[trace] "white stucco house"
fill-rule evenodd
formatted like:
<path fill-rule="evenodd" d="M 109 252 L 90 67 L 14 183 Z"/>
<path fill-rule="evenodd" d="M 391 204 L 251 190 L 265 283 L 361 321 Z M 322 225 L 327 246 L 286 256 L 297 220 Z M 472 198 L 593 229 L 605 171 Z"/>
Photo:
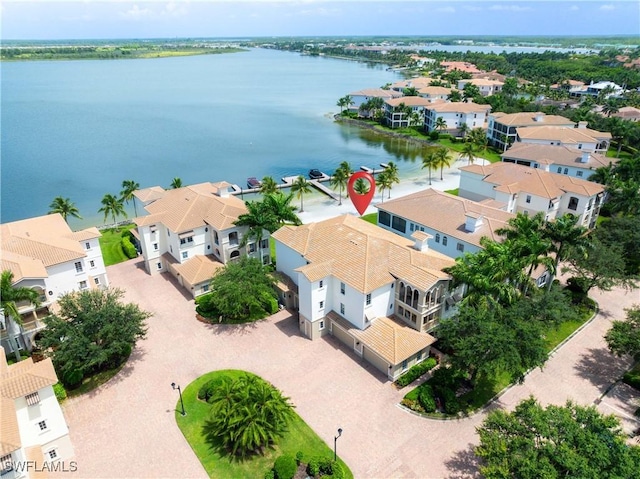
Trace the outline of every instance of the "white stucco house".
<path fill-rule="evenodd" d="M 451 94 L 452 90 L 451 88 L 437 86 L 426 86 L 418 89 L 418 95 L 423 98 L 427 99 L 432 102 L 443 101 L 449 100 L 448 99 Z"/>
<path fill-rule="evenodd" d="M 74 472 L 74 463 L 68 460 L 74 456 L 74 451 L 65 419 L 52 387 L 58 380 L 50 358 L 34 363 L 31 357 L 8 367 L 5 357 L 5 352 L 0 346 L 0 477 L 4 479 L 33 478 L 48 477 L 48 472 Z"/>
<path fill-rule="evenodd" d="M 428 77 L 416 77 L 412 78 L 395 82 L 390 85 L 390 89 L 402 94 L 406 88 L 414 88 L 418 90 L 422 88 L 430 86 L 433 79 Z"/>
<path fill-rule="evenodd" d="M 428 248 L 429 235 L 418 231 L 409 240 L 350 215 L 344 215 L 317 223 L 298 226 L 284 226 L 272 235 L 276 244 L 277 271 L 286 277 L 291 285 L 290 295 L 295 296 L 293 304 L 298 310 L 300 332 L 314 340 L 326 335 L 333 335 L 359 356 L 367 360 L 391 379 L 395 379 L 410 366 L 421 361 L 428 355 L 430 345 L 436 340 L 427 333 L 436 326 L 440 318 L 453 313 L 456 292 L 449 291 L 450 276 L 441 270 L 455 263 L 452 259 Z"/>
<path fill-rule="evenodd" d="M 457 132 L 464 123 L 470 128 L 468 129 L 479 128 L 486 129 L 488 116 L 491 109 L 491 105 L 481 105 L 471 102 L 443 102 L 425 106 L 425 130 L 428 132 L 436 130 L 436 122 L 438 118 L 442 118 L 446 123 L 446 130 L 449 132 Z"/>
<path fill-rule="evenodd" d="M 266 264 L 270 262 L 269 233 L 264 230 L 262 241 L 250 240 L 244 247 L 240 247 L 249 227 L 238 227 L 234 223 L 240 215 L 247 213 L 245 202 L 230 194 L 230 184 L 226 182 L 212 183 L 207 182 L 175 189 L 165 190 L 159 187 L 135 191 L 134 195 L 142 202 L 148 214 L 133 219 L 137 227 L 135 233 L 140 244 L 146 270 L 150 274 L 169 272 L 176 277 L 179 283 L 195 297 L 208 291 L 210 281 L 217 268 L 243 255 L 259 258 Z"/>
<path fill-rule="evenodd" d="M 385 101 L 385 123 L 392 128 L 407 128 L 411 122 L 412 125 L 422 125 L 424 122 L 424 115 L 425 107 L 431 104 L 431 100 L 418 96 L 406 96 L 398 98 L 392 99 Z M 401 108 L 402 104 L 410 110 L 412 115 L 416 113 L 416 123 L 413 122 L 411 116 L 404 112 Z"/>
<path fill-rule="evenodd" d="M 587 128 L 587 122 L 581 120 L 577 127 L 549 126 L 533 126 L 518 128 L 516 130 L 516 141 L 526 143 L 530 143 L 542 145 L 561 145 L 574 147 L 583 151 L 605 154 L 609 147 L 612 137 L 609 132 L 601 132 Z"/>
<path fill-rule="evenodd" d="M 2 270 L 13 272 L 13 286 L 31 288 L 38 292 L 40 303 L 38 307 L 25 303 L 17 304 L 23 324 L 19 325 L 0 311 L 0 332 L 1 344 L 7 351 L 12 352 L 17 348 L 31 350 L 35 334 L 46 326 L 42 320 L 50 314 L 50 310 L 61 296 L 67 293 L 94 288 L 104 288 L 109 286 L 107 274 L 99 242 L 100 233 L 95 227 L 73 232 L 60 214 L 53 214 L 2 224 L 0 228 L 1 234 L 0 250 Z"/>
<path fill-rule="evenodd" d="M 496 112 L 488 115 L 488 123 L 487 136 L 489 144 L 504 151 L 510 145 L 517 141 L 517 128 L 546 125 L 568 127 L 575 128 L 575 123 L 565 117 L 558 115 L 547 115 L 542 112 L 527 112 L 508 114 L 501 112 Z"/>
<path fill-rule="evenodd" d="M 349 108 L 356 111 L 359 110 L 361 105 L 374 98 L 381 98 L 385 100 L 402 97 L 403 93 L 391 89 L 373 88 L 370 88 L 348 93 L 353 103 Z"/>
<path fill-rule="evenodd" d="M 457 86 L 458 90 L 463 90 L 467 84 L 472 84 L 478 87 L 481 95 L 486 97 L 500 92 L 504 86 L 504 82 L 497 80 L 488 79 L 482 78 L 472 78 L 470 79 L 463 79 L 459 80 Z"/>
<path fill-rule="evenodd" d="M 534 168 L 538 168 L 549 172 L 567 175 L 587 180 L 594 173 L 597 168 L 606 167 L 617 162 L 617 158 L 609 158 L 602 154 L 590 152 L 569 146 L 561 145 L 548 145 L 518 142 L 513 145 L 501 155 L 503 162 L 513 163 Z"/>
<path fill-rule="evenodd" d="M 535 214 L 539 212 L 543 213 L 547 221 L 568 213 L 578 216 L 578 224 L 594 228 L 604 197 L 604 189 L 602 185 L 566 175 L 562 175 L 511 163 L 498 162 L 484 166 L 480 165 L 471 165 L 460 168 L 461 175 L 460 179 L 459 196 L 475 201 L 493 200 L 502 205 L 501 209 L 511 213 Z"/>

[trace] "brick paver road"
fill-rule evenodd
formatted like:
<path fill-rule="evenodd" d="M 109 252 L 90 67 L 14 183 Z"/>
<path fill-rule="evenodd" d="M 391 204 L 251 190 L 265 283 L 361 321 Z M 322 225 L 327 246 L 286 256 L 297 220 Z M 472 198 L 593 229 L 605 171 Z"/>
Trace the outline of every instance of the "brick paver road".
<path fill-rule="evenodd" d="M 358 478 L 443 477 L 473 477 L 475 469 L 471 446 L 476 443 L 475 427 L 484 419 L 482 413 L 459 421 L 435 421 L 417 417 L 397 407 L 401 395 L 380 374 L 343 349 L 332 339 L 312 342 L 300 336 L 294 319 L 285 310 L 266 321 L 248 326 L 209 326 L 195 321 L 193 304 L 167 275 L 148 277 L 137 259 L 107 268 L 111 284 L 126 290 L 126 299 L 152 312 L 147 339 L 139 343 L 130 362 L 117 377 L 94 392 L 67 402 L 64 409 L 70 429 L 79 469 L 67 479 L 114 477 L 157 477 L 194 478 L 207 476 L 174 422 L 173 413 L 178 394 L 169 385 L 174 381 L 183 386 L 208 371 L 226 368 L 244 369 L 260 375 L 290 396 L 300 415 L 331 446 L 338 426 L 345 430 L 338 442 L 338 451 Z M 500 398 L 500 403 L 509 408 L 531 393 L 545 403 L 562 403 L 569 397 L 586 404 L 595 401 L 629 364 L 615 360 L 604 349 L 602 338 L 612 318 L 622 317 L 622 308 L 640 301 L 637 291 L 629 294 L 617 291 L 598 298 L 603 313 L 551 358 L 544 370 L 531 372 L 523 385 L 511 389 Z"/>

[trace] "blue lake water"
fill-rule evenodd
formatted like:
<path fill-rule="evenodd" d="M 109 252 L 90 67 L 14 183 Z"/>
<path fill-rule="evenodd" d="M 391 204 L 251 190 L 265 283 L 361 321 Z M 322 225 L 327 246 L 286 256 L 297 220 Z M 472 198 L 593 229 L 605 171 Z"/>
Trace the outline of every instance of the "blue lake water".
<path fill-rule="evenodd" d="M 311 167 L 330 172 L 344 159 L 356 167 L 396 160 L 402 169 L 416 169 L 415 154 L 406 154 L 404 142 L 376 139 L 356 128 L 338 125 L 332 120 L 338 98 L 350 92 L 369 87 L 378 87 L 401 77 L 381 66 L 268 50 L 257 49 L 242 53 L 141 60 L 32 62 L 2 63 L 1 68 L 1 221 L 6 222 L 47 213 L 50 202 L 56 196 L 70 197 L 84 218 L 70 221 L 73 228 L 103 223 L 99 202 L 106 193 L 118 194 L 124 179 L 133 179 L 143 187 L 158 185 L 168 187 L 173 177 L 181 177 L 183 184 L 225 180 L 244 186 L 247 177 L 271 175 L 275 178 L 306 173 Z"/>

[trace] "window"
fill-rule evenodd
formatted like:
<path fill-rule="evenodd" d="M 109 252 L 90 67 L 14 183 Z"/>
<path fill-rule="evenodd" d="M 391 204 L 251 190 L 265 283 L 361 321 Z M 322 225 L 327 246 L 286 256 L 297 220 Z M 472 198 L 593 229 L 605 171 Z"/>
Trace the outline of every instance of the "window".
<path fill-rule="evenodd" d="M 188 257 L 188 251 L 184 251 L 183 253 L 182 251 L 182 259 L 187 259 Z"/>
<path fill-rule="evenodd" d="M 345 295 L 345 291 L 346 287 L 345 288 L 345 283 L 341 282 L 340 285 L 340 293 L 343 295 Z"/>
<path fill-rule="evenodd" d="M 456 250 L 457 248 L 457 251 L 463 252 L 464 250 L 464 245 L 461 243 L 457 243 Z"/>
<path fill-rule="evenodd" d="M 319 323 L 319 330 L 324 330 L 325 328 L 325 324 L 324 320 L 321 320 Z"/>
<path fill-rule="evenodd" d="M 38 426 L 40 431 L 44 431 L 48 429 L 47 424 L 45 420 L 38 422 Z"/>
<path fill-rule="evenodd" d="M 9 454 L 0 457 L 0 476 L 4 476 L 9 474 L 10 473 L 14 470 L 14 465 L 11 454 Z"/>
<path fill-rule="evenodd" d="M 393 216 L 392 221 L 391 228 L 402 233 L 406 233 L 406 220 L 402 218 L 397 216 Z"/>
<path fill-rule="evenodd" d="M 571 197 L 569 201 L 568 208 L 569 209 L 575 211 L 577 208 L 579 202 L 578 198 L 574 197 Z"/>
<path fill-rule="evenodd" d="M 526 203 L 531 203 L 531 195 L 527 195 L 526 198 Z"/>
<path fill-rule="evenodd" d="M 582 177 L 583 175 L 583 171 L 579 170 L 576 172 L 576 176 L 578 177 Z"/>
<path fill-rule="evenodd" d="M 75 262 L 74 265 L 77 273 L 79 273 L 83 272 L 82 262 Z"/>
<path fill-rule="evenodd" d="M 265 239 L 261 240 L 261 248 L 263 249 L 267 249 L 269 246 L 269 241 L 268 239 Z"/>
<path fill-rule="evenodd" d="M 378 222 L 383 225 L 388 226 L 392 225 L 391 224 L 391 218 L 390 214 L 385 211 L 379 210 L 378 217 Z"/>
<path fill-rule="evenodd" d="M 324 308 L 324 301 L 320 301 L 319 304 L 319 308 L 322 309 Z"/>
<path fill-rule="evenodd" d="M 407 369 L 407 360 L 404 360 L 402 363 L 402 369 L 403 371 Z"/>
<path fill-rule="evenodd" d="M 440 234 L 437 233 L 435 236 L 435 241 L 436 243 L 440 243 Z"/>
<path fill-rule="evenodd" d="M 153 246 L 153 248 L 156 252 L 158 249 L 158 243 L 154 243 Z"/>
<path fill-rule="evenodd" d="M 557 173 L 561 173 L 562 171 L 562 167 L 558 167 L 557 169 Z"/>
<path fill-rule="evenodd" d="M 366 305 L 370 305 L 371 303 L 371 293 L 370 293 L 366 295 Z"/>
<path fill-rule="evenodd" d="M 94 277 L 94 284 L 96 285 L 100 285 L 100 279 L 96 277 L 95 279 Z"/>
<path fill-rule="evenodd" d="M 87 281 L 84 280 L 79 282 L 79 289 L 81 289 L 82 290 L 87 288 Z"/>
<path fill-rule="evenodd" d="M 190 237 L 180 238 L 180 244 L 183 245 L 190 243 L 193 243 L 193 238 L 192 236 L 188 236 Z"/>
<path fill-rule="evenodd" d="M 85 249 L 89 250 L 90 248 L 91 250 L 91 246 L 89 242 L 85 242 Z"/>
<path fill-rule="evenodd" d="M 51 450 L 47 452 L 47 456 L 48 455 L 50 460 L 54 460 L 58 458 L 58 455 L 56 449 L 51 449 Z"/>
<path fill-rule="evenodd" d="M 170 238 L 170 232 L 171 231 L 167 230 L 167 234 Z"/>
<path fill-rule="evenodd" d="M 321 280 L 319 282 L 319 288 L 323 288 L 324 286 L 324 282 L 325 281 Z"/>
<path fill-rule="evenodd" d="M 39 394 L 36 390 L 36 392 L 26 395 L 25 398 L 26 401 L 28 406 L 37 405 L 40 401 Z"/>
<path fill-rule="evenodd" d="M 578 147 L 578 149 L 582 149 L 582 144 L 579 144 Z"/>
<path fill-rule="evenodd" d="M 342 303 L 340 303 L 340 314 L 344 315 L 345 313 L 345 305 Z"/>
<path fill-rule="evenodd" d="M 238 234 L 237 232 L 233 232 L 229 234 L 229 244 L 232 245 L 237 245 L 238 243 Z"/>
<path fill-rule="evenodd" d="M 90 260 L 90 267 L 93 268 L 95 267 L 95 262 L 94 260 Z"/>
<path fill-rule="evenodd" d="M 209 291 L 209 289 L 210 285 L 207 283 L 202 286 L 202 291 L 205 292 Z"/>
<path fill-rule="evenodd" d="M 568 173 L 568 168 L 564 168 L 563 174 L 567 175 Z"/>
<path fill-rule="evenodd" d="M 442 242 L 443 246 L 447 246 L 448 239 L 447 236 L 443 236 Z"/>
<path fill-rule="evenodd" d="M 217 231 L 214 231 L 214 243 L 217 245 L 219 245 L 219 237 Z"/>
<path fill-rule="evenodd" d="M 236 259 L 240 257 L 240 252 L 237 250 L 233 251 L 232 251 L 230 255 L 230 259 Z"/>
<path fill-rule="evenodd" d="M 256 243 L 251 243 L 248 245 L 249 253 L 254 253 L 256 250 Z"/>
<path fill-rule="evenodd" d="M 162 263 L 158 262 L 157 265 L 157 269 L 160 270 L 162 269 Z"/>

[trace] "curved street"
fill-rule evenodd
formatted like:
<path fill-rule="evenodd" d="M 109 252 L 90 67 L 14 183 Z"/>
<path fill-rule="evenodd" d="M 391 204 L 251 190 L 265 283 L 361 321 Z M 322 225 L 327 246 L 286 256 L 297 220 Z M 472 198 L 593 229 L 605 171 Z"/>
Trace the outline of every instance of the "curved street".
<path fill-rule="evenodd" d="M 344 429 L 337 450 L 358 478 L 414 478 L 476 477 L 475 460 L 471 449 L 477 442 L 475 430 L 485 416 L 481 413 L 461 420 L 437 421 L 414 416 L 397 406 L 405 391 L 399 392 L 379 373 L 331 339 L 312 342 L 299 334 L 296 320 L 285 310 L 258 324 L 239 326 L 207 325 L 195 320 L 193 303 L 168 275 L 148 276 L 138 259 L 107 268 L 111 286 L 125 289 L 125 300 L 153 313 L 150 319 L 147 339 L 140 342 L 126 367 L 107 384 L 89 394 L 66 401 L 64 408 L 79 467 L 72 478 L 143 477 L 199 478 L 207 476 L 174 421 L 174 410 L 178 397 L 171 387 L 172 381 L 184 387 L 197 377 L 211 370 L 230 368 L 249 370 L 265 378 L 291 398 L 302 418 L 330 445 L 338 428 Z M 592 295 L 600 304 L 600 311 L 594 320 L 550 358 L 543 371 L 535 370 L 528 375 L 524 383 L 507 390 L 495 403 L 509 409 L 531 394 L 544 403 L 562 404 L 569 398 L 580 404 L 597 404 L 603 412 L 627 415 L 635 409 L 629 404 L 629 392 L 617 386 L 600 401 L 607 388 L 630 366 L 630 360 L 618 360 L 607 351 L 603 338 L 612 320 L 625 318 L 623 309 L 640 302 L 640 291 L 615 290 L 608 293 Z M 639 427 L 631 416 L 626 427 Z"/>

